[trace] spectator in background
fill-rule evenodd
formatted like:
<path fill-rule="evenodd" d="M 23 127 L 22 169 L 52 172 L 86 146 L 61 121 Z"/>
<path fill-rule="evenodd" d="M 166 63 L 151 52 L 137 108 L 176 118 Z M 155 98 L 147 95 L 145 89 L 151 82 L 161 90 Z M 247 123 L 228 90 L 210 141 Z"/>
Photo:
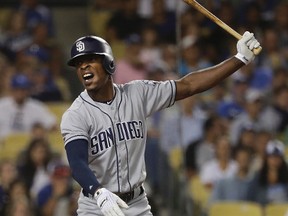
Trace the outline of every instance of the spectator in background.
<path fill-rule="evenodd" d="M 248 126 L 252 128 L 257 131 L 259 130 L 263 130 L 272 131 L 274 130 L 273 126 L 271 126 L 272 123 L 267 125 L 266 120 L 262 114 L 262 112 L 264 108 L 264 98 L 262 92 L 259 91 L 254 89 L 250 89 L 246 91 L 245 97 L 246 103 L 245 102 L 244 112 L 237 116 L 231 123 L 229 135 L 232 143 L 231 144 L 235 146 L 239 140 L 242 129 Z"/>
<path fill-rule="evenodd" d="M 39 47 L 35 46 L 30 46 L 18 55 L 16 60 L 14 64 L 18 72 L 19 71 L 20 71 L 30 79 L 28 80 L 31 80 L 34 73 L 42 68 L 46 68 L 47 67 L 42 60 L 47 58 L 47 53 L 44 51 L 39 49 Z"/>
<path fill-rule="evenodd" d="M 210 115 L 218 115 L 217 112 L 217 107 L 225 100 L 228 95 L 228 91 L 227 82 L 229 80 L 225 80 L 217 85 L 208 92 L 208 94 L 202 94 L 202 97 L 200 98 L 201 102 L 201 105 L 205 111 L 206 110 Z M 223 119 L 225 119 L 224 117 Z"/>
<path fill-rule="evenodd" d="M 1 46 L 5 48 L 7 56 L 10 58 L 8 59 L 15 60 L 17 57 L 17 55 L 27 48 L 32 42 L 32 38 L 31 34 L 27 30 L 26 20 L 25 15 L 23 12 L 19 11 L 13 11 L 10 16 L 11 16 L 7 24 L 7 28 L 4 33 L 4 39 Z"/>
<path fill-rule="evenodd" d="M 268 141 L 272 139 L 272 134 L 266 131 L 262 130 L 257 132 L 256 135 L 254 142 L 254 151 L 253 158 L 251 162 L 251 167 L 250 169 L 254 172 L 258 172 L 263 165 L 265 160 L 266 154 L 266 149 Z"/>
<path fill-rule="evenodd" d="M 21 0 L 19 5 L 18 6 L 18 10 L 25 14 L 25 18 L 27 21 L 27 26 L 30 31 L 32 31 L 38 24 L 43 23 L 47 26 L 49 34 L 51 37 L 55 35 L 55 30 L 53 16 L 51 11 L 48 7 L 43 4 L 40 3 L 39 0 Z"/>
<path fill-rule="evenodd" d="M 49 143 L 46 139 L 34 139 L 30 141 L 30 142 L 21 157 L 23 160 L 17 162 L 18 166 L 19 174 L 22 178 L 25 184 L 33 201 L 35 201 L 38 194 L 41 188 L 49 183 L 50 179 L 48 171 L 48 164 L 54 160 L 52 152 Z"/>
<path fill-rule="evenodd" d="M 48 130 L 54 130 L 57 128 L 56 121 L 56 117 L 50 112 L 46 106 L 39 101 L 30 98 L 30 93 L 31 83 L 25 75 L 21 74 L 15 74 L 11 80 L 11 95 L 0 99 L 0 137 L 4 137 L 12 133 L 23 132 L 30 132 L 30 131 L 35 123 L 41 123 Z"/>
<path fill-rule="evenodd" d="M 145 20 L 145 23 L 149 23 L 153 25 L 155 28 L 162 42 L 169 43 L 175 43 L 176 41 L 176 15 L 174 11 L 168 11 L 165 2 L 165 0 L 158 0 L 156 1 L 152 1 L 151 4 L 151 16 Z"/>
<path fill-rule="evenodd" d="M 182 37 L 188 36 L 188 35 L 192 36 L 196 39 L 198 39 L 203 36 L 201 32 L 201 28 L 198 22 L 197 15 L 195 12 L 196 11 L 192 8 L 189 8 L 189 10 L 186 10 L 181 14 L 180 19 L 181 28 L 182 32 L 181 33 Z"/>
<path fill-rule="evenodd" d="M 146 70 L 150 70 L 150 67 L 156 67 L 156 65 L 160 65 L 162 61 L 161 53 L 161 49 L 159 43 L 159 39 L 158 34 L 154 27 L 150 25 L 148 27 L 148 25 L 143 28 L 143 29 L 141 33 L 142 43 L 142 48 L 140 52 L 140 56 L 139 57 L 145 66 Z"/>
<path fill-rule="evenodd" d="M 50 54 L 48 50 L 36 44 L 33 44 L 23 51 L 22 53 L 18 55 L 17 62 L 17 66 L 18 70 L 24 73 L 28 77 L 31 82 L 30 96 L 36 99 L 44 102 L 53 101 L 63 101 L 62 93 L 56 84 L 52 73 L 50 69 L 49 64 Z"/>
<path fill-rule="evenodd" d="M 162 66 L 167 72 L 176 74 L 175 71 L 177 71 L 177 63 L 176 50 L 176 46 L 173 44 L 169 44 L 163 44 L 161 47 L 161 56 L 162 62 L 160 63 Z"/>
<path fill-rule="evenodd" d="M 30 136 L 31 140 L 34 139 L 44 139 L 48 138 L 48 132 L 46 128 L 40 123 L 35 123 L 32 127 L 32 128 L 30 132 Z"/>
<path fill-rule="evenodd" d="M 11 77 L 15 72 L 16 68 L 15 67 L 6 56 L 7 55 L 2 54 L 0 50 L 0 72 L 2 76 L 2 77 L 0 80 L 0 98 L 3 97 L 4 97 L 10 94 L 10 81 Z"/>
<path fill-rule="evenodd" d="M 277 5 L 276 3 L 274 9 L 273 13 L 273 17 L 270 26 L 274 26 L 273 27 L 277 33 L 277 36 L 279 44 L 281 50 L 281 54 L 287 59 L 288 55 L 287 56 L 288 47 L 287 49 L 288 41 L 288 16 L 287 12 L 288 8 L 288 4 L 286 1 L 282 1 L 278 0 L 279 1 Z"/>
<path fill-rule="evenodd" d="M 218 137 L 216 141 L 215 142 L 215 151 L 216 157 L 213 159 L 203 164 L 201 168 L 199 173 L 201 182 L 206 188 L 210 190 L 214 187 L 216 182 L 221 179 L 225 179 L 234 176 L 237 171 L 237 164 L 233 158 L 232 157 L 231 143 L 229 141 L 228 137 L 222 135 L 222 136 Z"/>
<path fill-rule="evenodd" d="M 269 27 L 271 28 L 266 28 L 263 32 L 263 51 L 259 57 L 259 62 L 261 66 L 267 67 L 273 70 L 280 67 L 286 67 L 287 69 L 288 65 L 287 60 L 286 61 L 285 57 L 281 51 L 282 47 L 280 44 L 279 37 L 279 31 L 278 31 L 273 27 Z"/>
<path fill-rule="evenodd" d="M 203 134 L 203 139 L 198 142 L 200 143 L 196 146 L 194 158 L 189 152 L 189 147 L 188 147 L 186 152 L 187 154 L 186 158 L 189 159 L 195 158 L 196 163 L 197 167 L 197 171 L 201 170 L 203 165 L 207 162 L 211 160 L 215 159 L 216 155 L 215 150 L 215 141 L 216 141 L 218 137 L 222 136 L 225 132 L 225 128 L 223 124 L 223 121 L 216 115 L 210 115 L 206 120 L 203 126 L 204 136 Z"/>
<path fill-rule="evenodd" d="M 239 7 L 238 14 L 240 14 L 240 18 L 239 22 L 242 26 L 246 26 L 242 28 L 244 28 L 249 30 L 250 31 L 255 32 L 255 34 L 260 36 L 261 38 L 262 30 L 266 27 L 267 23 L 265 20 L 263 20 L 261 12 L 261 7 L 258 1 L 248 1 L 241 4 L 243 5 Z M 243 13 L 244 10 L 244 16 L 242 15 Z"/>
<path fill-rule="evenodd" d="M 72 182 L 71 172 L 68 166 L 61 164 L 51 165 L 54 166 L 50 172 L 50 183 L 41 188 L 38 194 L 36 204 L 41 214 L 47 216 L 66 216 L 75 214 L 76 209 L 70 209 L 71 206 L 75 206 L 73 203 L 73 205 L 69 202 L 73 201 L 72 196 L 73 191 Z"/>
<path fill-rule="evenodd" d="M 239 138 L 237 143 L 236 144 L 237 147 L 242 146 L 240 147 L 245 147 L 249 149 L 250 149 L 251 153 L 254 153 L 255 147 L 255 140 L 257 133 L 257 132 L 253 127 L 252 125 L 244 125 L 241 131 L 240 132 Z"/>
<path fill-rule="evenodd" d="M 138 14 L 137 11 L 138 4 L 138 0 L 122 0 L 120 8 L 114 12 L 109 20 L 108 19 L 107 25 L 109 29 L 114 27 L 117 36 L 119 39 L 124 40 L 130 35 L 133 34 L 140 34 L 144 21 Z"/>
<path fill-rule="evenodd" d="M 284 68 L 282 67 L 275 69 L 273 73 L 273 77 L 272 82 L 270 88 L 269 94 L 271 95 L 270 97 L 272 98 L 273 97 L 271 96 L 275 94 L 274 93 L 277 89 L 288 85 L 288 68 Z M 272 100 L 268 101 L 271 102 L 271 101 Z"/>
<path fill-rule="evenodd" d="M 188 72 L 192 71 L 196 71 L 211 66 L 211 63 L 205 60 L 205 59 L 202 55 L 200 47 L 201 47 L 200 41 L 196 38 L 190 35 L 189 35 L 185 37 L 184 37 L 181 42 L 182 54 L 182 58 L 183 58 L 180 64 L 179 69 L 180 76 L 185 76 Z"/>
<path fill-rule="evenodd" d="M 28 190 L 23 181 L 19 179 L 15 179 L 10 185 L 8 195 L 8 201 L 5 214 L 3 215 L 12 216 L 37 216 L 37 215 L 34 204 L 31 200 Z"/>
<path fill-rule="evenodd" d="M 221 61 L 229 56 L 233 53 L 234 43 L 234 38 L 232 37 L 227 37 L 227 33 L 220 28 L 214 23 L 210 21 L 208 23 L 208 28 L 210 32 L 209 35 L 209 40 L 213 41 L 217 41 L 217 44 L 216 44 L 212 42 L 213 44 L 216 48 L 216 52 L 218 55 L 218 61 Z M 217 8 L 216 7 L 214 8 L 215 12 L 214 12 L 216 16 L 217 16 L 228 25 L 235 29 L 236 29 L 237 25 L 236 12 L 231 1 L 221 1 L 221 7 L 219 4 Z"/>
<path fill-rule="evenodd" d="M 185 163 L 188 176 L 189 174 L 193 175 L 196 171 L 194 154 L 195 148 L 198 143 L 198 141 L 202 139 L 204 135 L 204 131 L 203 127 L 207 118 L 207 114 L 200 106 L 198 102 L 199 101 L 197 95 L 195 95 L 178 102 L 172 107 L 168 109 L 161 112 L 160 135 L 160 142 L 162 150 L 169 156 L 173 150 L 176 150 L 184 153 L 189 154 L 189 159 Z M 182 165 L 182 161 L 177 161 L 178 166 Z M 177 169 L 180 167 L 172 167 Z"/>
<path fill-rule="evenodd" d="M 140 35 L 135 34 L 131 34 L 125 41 L 126 41 L 126 50 L 125 55 L 123 58 L 119 59 L 116 61 L 117 67 L 117 73 L 114 74 L 114 79 L 115 83 L 119 84 L 123 84 L 129 82 L 133 80 L 144 80 L 147 76 L 148 71 L 145 68 L 145 64 L 141 61 L 140 56 L 141 51 L 142 47 L 142 40 L 140 36 Z"/>
<path fill-rule="evenodd" d="M 207 118 L 207 114 L 201 107 L 198 101 L 198 97 L 199 96 L 195 95 L 193 96 L 185 99 L 181 101 L 180 102 L 181 108 L 181 112 L 179 122 L 178 121 L 179 127 L 179 136 L 176 136 L 182 140 L 182 145 L 183 149 L 186 149 L 189 144 L 202 139 L 204 134 L 203 125 Z M 173 124 L 176 129 L 177 127 L 177 122 Z"/>
<path fill-rule="evenodd" d="M 266 120 L 266 124 L 271 124 L 271 127 L 275 128 L 275 132 L 276 136 L 284 135 L 285 130 L 287 129 L 288 121 L 288 85 L 280 87 L 273 92 L 271 102 L 263 112 L 263 116 L 266 116 L 267 122 Z"/>
<path fill-rule="evenodd" d="M 32 89 L 31 94 L 30 93 L 31 98 L 44 102 L 60 102 L 64 100 L 62 96 L 62 93 L 54 81 L 53 77 L 52 77 L 50 72 L 46 69 L 43 68 L 38 71 L 34 71 L 32 78 L 33 85 Z"/>
<path fill-rule="evenodd" d="M 42 92 L 46 93 L 47 97 L 42 96 L 43 100 L 48 101 L 54 100 L 53 101 L 65 100 L 65 101 L 69 100 L 71 95 L 68 85 L 67 80 L 64 79 L 63 74 L 63 69 L 62 65 L 63 61 L 63 51 L 60 46 L 54 38 L 49 37 L 48 28 L 44 23 L 40 23 L 34 28 L 32 33 L 33 39 L 32 44 L 26 52 L 27 53 L 30 49 L 30 54 L 34 54 L 34 56 L 38 58 L 42 65 L 39 74 L 43 76 L 45 74 L 45 82 L 42 84 L 44 89 Z M 36 81 L 36 85 L 40 86 Z M 43 74 L 43 70 L 45 73 Z"/>
<path fill-rule="evenodd" d="M 10 185 L 18 176 L 17 169 L 14 161 L 6 159 L 1 159 L 0 162 L 0 215 L 5 215 L 5 210 L 7 206 L 8 198 L 9 193 L 8 195 Z"/>
<path fill-rule="evenodd" d="M 255 177 L 254 187 L 253 191 L 255 196 L 255 201 L 261 204 L 265 205 L 269 203 L 279 203 L 288 202 L 288 169 L 287 165 L 285 161 L 285 146 L 281 141 L 276 139 L 277 140 L 270 140 L 267 145 L 266 150 L 266 156 L 262 167 L 257 173 Z"/>
<path fill-rule="evenodd" d="M 248 82 L 248 78 L 240 72 L 239 71 L 232 75 L 232 80 L 228 89 L 228 91 L 230 90 L 227 95 L 222 101 L 221 100 L 216 108 L 216 110 L 217 114 L 225 119 L 229 122 L 228 124 L 240 114 L 244 112 L 245 98 L 245 94 L 249 86 Z"/>
<path fill-rule="evenodd" d="M 270 89 L 273 77 L 273 71 L 270 67 L 266 65 L 262 65 L 260 62 L 259 65 L 254 62 L 251 64 L 247 65 L 240 69 L 239 68 L 239 73 L 240 73 L 245 76 L 248 82 L 249 88 L 257 89 L 258 90 L 263 92 L 264 93 L 268 92 Z"/>
<path fill-rule="evenodd" d="M 238 147 L 235 151 L 235 160 L 237 164 L 237 173 L 233 176 L 217 181 L 212 191 L 209 203 L 211 204 L 218 201 L 253 201 L 253 178 L 254 177 L 250 170 L 250 163 L 252 158 L 251 149 L 244 147 Z"/>
<path fill-rule="evenodd" d="M 199 140 L 202 140 L 204 133 L 203 126 L 207 118 L 206 112 L 199 106 L 198 99 L 197 95 L 195 95 L 180 101 L 176 103 L 174 107 L 163 111 L 162 116 L 160 127 L 160 138 L 161 146 L 166 153 L 170 154 L 171 150 L 175 149 L 179 149 L 184 152 L 189 148 L 188 152 L 193 152 L 193 155 L 188 156 L 193 158 L 194 154 L 194 150 L 195 146 Z M 189 161 L 189 165 L 191 169 L 192 162 Z M 195 162 L 193 159 L 193 164 Z"/>

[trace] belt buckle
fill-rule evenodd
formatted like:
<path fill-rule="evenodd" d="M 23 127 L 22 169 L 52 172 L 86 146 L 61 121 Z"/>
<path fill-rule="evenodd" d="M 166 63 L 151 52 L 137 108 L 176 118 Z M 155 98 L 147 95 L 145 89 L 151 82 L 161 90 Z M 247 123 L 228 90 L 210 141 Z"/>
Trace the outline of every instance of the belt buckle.
<path fill-rule="evenodd" d="M 134 191 L 130 191 L 132 192 L 128 192 L 120 195 L 120 198 L 127 203 L 133 199 L 134 197 Z"/>
<path fill-rule="evenodd" d="M 129 202 L 136 197 L 142 195 L 144 191 L 144 189 L 142 185 L 141 187 L 140 185 L 139 190 L 137 190 L 137 188 L 132 191 L 125 193 L 120 195 L 120 198 L 127 203 Z M 140 193 L 138 194 L 137 192 L 138 192 Z M 136 192 L 137 194 L 135 194 Z"/>
<path fill-rule="evenodd" d="M 128 192 L 127 197 L 126 195 L 127 202 L 131 201 L 134 197 L 134 191 L 130 191 L 132 192 Z"/>

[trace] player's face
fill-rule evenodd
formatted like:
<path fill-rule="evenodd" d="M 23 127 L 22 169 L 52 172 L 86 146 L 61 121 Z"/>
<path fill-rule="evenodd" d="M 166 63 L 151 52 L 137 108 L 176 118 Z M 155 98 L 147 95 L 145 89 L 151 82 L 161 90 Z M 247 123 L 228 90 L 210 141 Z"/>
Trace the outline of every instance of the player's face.
<path fill-rule="evenodd" d="M 94 55 L 90 55 L 92 56 L 86 56 L 80 57 L 77 61 L 75 66 L 77 70 L 77 74 L 79 79 L 84 86 L 87 90 L 88 91 L 93 91 L 98 90 L 105 84 L 108 79 L 108 75 L 105 71 L 102 65 L 103 58 L 100 56 Z"/>

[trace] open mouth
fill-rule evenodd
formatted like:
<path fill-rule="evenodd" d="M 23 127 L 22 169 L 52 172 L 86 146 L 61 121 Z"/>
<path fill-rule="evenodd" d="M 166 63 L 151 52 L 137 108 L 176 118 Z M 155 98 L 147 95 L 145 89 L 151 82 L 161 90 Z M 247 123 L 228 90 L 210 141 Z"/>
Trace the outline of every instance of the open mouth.
<path fill-rule="evenodd" d="M 83 75 L 83 79 L 86 81 L 87 81 L 93 78 L 95 76 L 91 73 L 87 73 Z"/>

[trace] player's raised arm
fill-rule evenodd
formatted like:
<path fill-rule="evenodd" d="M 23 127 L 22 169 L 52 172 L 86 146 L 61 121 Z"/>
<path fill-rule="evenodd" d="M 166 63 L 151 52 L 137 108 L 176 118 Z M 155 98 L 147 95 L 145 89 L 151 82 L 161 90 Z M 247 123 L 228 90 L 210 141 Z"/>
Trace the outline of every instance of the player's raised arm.
<path fill-rule="evenodd" d="M 254 34 L 246 31 L 243 35 L 241 39 L 237 43 L 237 53 L 235 56 L 228 59 L 212 67 L 191 73 L 188 74 L 182 78 L 176 81 L 177 90 L 176 93 L 176 100 L 179 100 L 207 90 L 211 88 L 233 73 L 246 64 L 249 64 L 255 57 L 254 53 L 251 51 L 255 48 L 259 47 L 260 43 L 255 39 Z"/>

